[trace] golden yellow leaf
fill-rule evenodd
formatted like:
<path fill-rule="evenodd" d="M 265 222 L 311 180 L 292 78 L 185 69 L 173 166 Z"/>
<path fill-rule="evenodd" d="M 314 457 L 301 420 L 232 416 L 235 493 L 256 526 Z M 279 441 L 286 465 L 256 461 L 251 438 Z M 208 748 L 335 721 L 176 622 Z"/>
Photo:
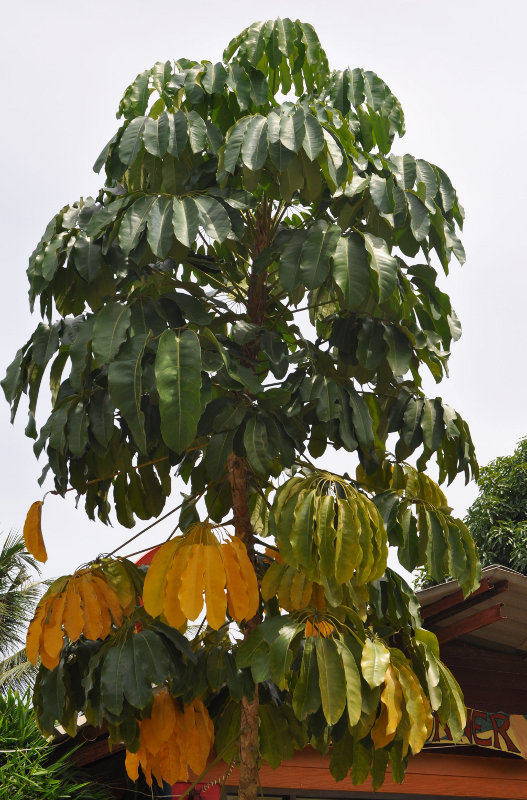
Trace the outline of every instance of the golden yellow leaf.
<path fill-rule="evenodd" d="M 34 616 L 28 628 L 26 639 L 26 654 L 29 662 L 36 666 L 40 649 L 40 640 L 43 626 L 46 620 L 53 598 L 42 599 L 38 605 Z"/>
<path fill-rule="evenodd" d="M 395 735 L 395 731 L 390 733 L 387 732 L 388 718 L 389 720 L 387 705 L 381 704 L 381 711 L 370 732 L 371 738 L 373 742 L 375 749 L 379 749 L 384 747 L 392 741 Z"/>
<path fill-rule="evenodd" d="M 163 611 L 165 592 L 165 586 L 167 575 L 173 564 L 173 559 L 176 552 L 181 543 L 181 539 L 174 539 L 163 544 L 155 554 L 147 571 L 143 587 L 143 604 L 147 612 L 153 617 L 159 616 Z"/>
<path fill-rule="evenodd" d="M 23 532 L 26 548 L 33 557 L 44 564 L 48 558 L 41 530 L 41 520 L 43 501 L 36 501 L 31 506 L 28 512 L 25 522 Z"/>
<path fill-rule="evenodd" d="M 402 716 L 402 703 L 403 695 L 402 688 L 395 671 L 390 664 L 386 670 L 384 687 L 382 691 L 380 699 L 387 709 L 388 719 L 386 725 L 386 734 L 395 733 Z"/>
<path fill-rule="evenodd" d="M 66 592 L 65 604 L 63 618 L 64 628 L 68 636 L 71 641 L 77 641 L 81 635 L 84 625 L 84 619 L 81 598 L 76 588 L 76 579 L 72 578 L 69 582 Z"/>
<path fill-rule="evenodd" d="M 204 770 L 214 742 L 214 727 L 207 710 L 200 698 L 196 698 L 192 703 L 195 713 L 195 726 L 198 732 L 200 744 L 199 747 L 200 759 L 194 764 L 193 771 L 197 774 L 201 774 Z"/>
<path fill-rule="evenodd" d="M 406 707 L 406 711 L 410 722 L 410 729 L 408 735 L 409 745 L 413 754 L 417 754 L 422 748 L 429 734 L 432 717 L 429 704 L 416 677 L 409 667 L 398 663 L 397 668 L 398 676 L 402 689 Z"/>
<path fill-rule="evenodd" d="M 127 774 L 131 781 L 136 782 L 139 776 L 139 757 L 138 753 L 132 753 L 127 750 L 125 760 L 125 766 Z"/>
<path fill-rule="evenodd" d="M 91 583 L 89 574 L 85 573 L 77 579 L 77 589 L 81 596 L 83 607 L 84 625 L 83 632 L 87 639 L 94 640 L 100 638 L 103 631 L 103 622 L 100 605 L 95 591 Z"/>
<path fill-rule="evenodd" d="M 176 712 L 172 696 L 166 691 L 162 691 L 157 694 L 154 699 L 151 715 L 152 724 L 156 730 L 158 736 L 161 741 L 166 741 L 172 736 L 176 721 Z"/>
<path fill-rule="evenodd" d="M 220 551 L 219 546 L 210 545 L 206 545 L 203 550 L 206 611 L 207 621 L 210 627 L 217 630 L 224 624 L 226 619 L 227 599 L 225 593 L 226 576 Z"/>
<path fill-rule="evenodd" d="M 64 640 L 64 636 L 62 628 L 62 620 L 66 593 L 62 592 L 58 597 L 53 598 L 48 621 L 43 625 L 40 641 L 40 654 L 42 662 L 46 668 L 53 669 L 58 663 Z"/>
<path fill-rule="evenodd" d="M 98 581 L 95 578 L 94 574 L 92 572 L 89 583 L 95 593 L 101 615 L 101 630 L 99 638 L 104 639 L 110 634 L 111 626 L 111 618 L 106 597 L 104 593 L 100 589 Z"/>
<path fill-rule="evenodd" d="M 181 576 L 181 583 L 178 595 L 182 612 L 188 620 L 195 620 L 199 615 L 203 607 L 204 571 L 205 567 L 204 560 L 204 549 L 207 545 L 199 544 L 190 545 L 188 559 Z"/>
<path fill-rule="evenodd" d="M 176 628 L 180 628 L 186 624 L 187 618 L 181 608 L 179 597 L 179 593 L 181 586 L 181 575 L 186 566 L 186 560 L 190 551 L 190 546 L 183 546 L 174 560 L 171 567 L 167 573 L 164 588 L 164 597 L 163 614 L 169 625 Z"/>
<path fill-rule="evenodd" d="M 158 772 L 153 770 L 156 779 L 160 784 L 164 779 L 168 784 L 173 784 L 179 781 L 188 781 L 188 769 L 186 759 L 174 742 L 168 742 L 157 752 L 156 765 Z M 161 780 L 159 782 L 158 773 Z"/>
<path fill-rule="evenodd" d="M 96 573 L 92 573 L 92 582 L 98 594 L 106 604 L 111 615 L 113 622 L 116 627 L 121 627 L 123 620 L 123 610 L 120 604 L 119 599 L 115 591 L 110 586 L 102 576 Z"/>
<path fill-rule="evenodd" d="M 235 536 L 231 538 L 231 543 L 235 550 L 241 573 L 245 582 L 248 598 L 248 605 L 246 613 L 246 619 L 252 618 L 258 611 L 260 600 L 257 578 L 252 564 L 248 556 L 246 548 L 242 541 Z"/>
<path fill-rule="evenodd" d="M 312 618 L 307 618 L 305 625 L 305 637 L 312 636 L 322 638 L 326 638 L 332 634 L 335 630 L 333 623 L 328 620 Z"/>
<path fill-rule="evenodd" d="M 220 551 L 226 577 L 227 597 L 229 612 L 232 618 L 239 622 L 243 621 L 247 616 L 248 604 L 249 600 L 245 581 L 242 575 L 235 548 L 233 547 L 231 542 L 227 541 L 221 547 Z"/>

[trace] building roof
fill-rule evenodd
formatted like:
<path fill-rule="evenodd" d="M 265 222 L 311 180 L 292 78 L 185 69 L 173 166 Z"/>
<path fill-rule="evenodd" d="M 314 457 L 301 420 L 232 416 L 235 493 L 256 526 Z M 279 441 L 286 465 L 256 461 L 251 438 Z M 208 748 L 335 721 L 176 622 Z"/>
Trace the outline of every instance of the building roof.
<path fill-rule="evenodd" d="M 456 639 L 489 649 L 512 653 L 527 653 L 527 576 L 505 567 L 496 565 L 483 568 L 480 587 L 465 599 L 457 581 L 451 581 L 417 592 L 425 627 L 435 631 L 440 644 Z"/>

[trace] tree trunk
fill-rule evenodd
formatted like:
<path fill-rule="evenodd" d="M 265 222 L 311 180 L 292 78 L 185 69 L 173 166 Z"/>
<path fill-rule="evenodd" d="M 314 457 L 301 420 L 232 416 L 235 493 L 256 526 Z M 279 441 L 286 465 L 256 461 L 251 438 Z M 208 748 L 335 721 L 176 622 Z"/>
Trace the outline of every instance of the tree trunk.
<path fill-rule="evenodd" d="M 250 700 L 244 697 L 241 706 L 239 786 L 238 793 L 239 800 L 257 800 L 259 781 L 259 708 L 258 685 L 255 685 L 254 698 Z M 256 567 L 254 539 L 250 518 L 248 480 L 245 460 L 231 452 L 227 462 L 229 480 L 231 491 L 235 534 L 245 545 L 252 564 Z M 267 295 L 267 271 L 257 274 L 251 270 L 248 289 L 247 312 L 252 323 L 262 325 L 264 320 Z M 255 227 L 252 253 L 253 259 L 267 246 L 271 221 L 272 203 L 264 200 L 255 219 Z M 243 350 L 249 368 L 254 369 L 259 351 L 259 340 L 245 343 Z M 245 639 L 261 622 L 261 616 L 258 612 L 252 619 L 247 621 L 243 631 Z"/>
<path fill-rule="evenodd" d="M 257 800 L 258 791 L 259 715 L 258 686 L 255 685 L 254 699 L 250 700 L 244 697 L 242 701 L 240 735 L 240 756 L 238 796 L 240 800 Z M 228 459 L 228 470 L 232 499 L 235 535 L 244 542 L 251 562 L 255 564 L 255 552 L 250 517 L 246 466 L 243 460 L 232 452 Z M 244 631 L 245 638 L 260 623 L 260 615 L 258 614 L 246 623 Z"/>

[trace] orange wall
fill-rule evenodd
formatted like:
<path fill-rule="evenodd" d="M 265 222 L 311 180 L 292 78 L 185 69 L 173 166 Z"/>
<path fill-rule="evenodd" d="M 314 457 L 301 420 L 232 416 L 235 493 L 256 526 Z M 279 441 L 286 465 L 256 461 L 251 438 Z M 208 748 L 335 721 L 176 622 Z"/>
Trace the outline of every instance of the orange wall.
<path fill-rule="evenodd" d="M 448 753 L 428 750 L 411 759 L 404 784 L 395 784 L 388 775 L 383 786 L 375 795 L 381 800 L 383 793 L 407 795 L 435 795 L 449 797 L 499 798 L 506 800 L 527 800 L 527 763 L 519 758 L 454 755 Z M 304 751 L 297 753 L 291 761 L 274 770 L 264 764 L 260 771 L 261 786 L 267 789 L 279 788 L 295 790 L 298 795 L 303 790 L 318 790 L 356 792 L 372 791 L 369 781 L 359 787 L 354 787 L 349 777 L 336 784 L 329 771 L 329 759 L 308 748 Z M 227 770 L 226 764 L 218 764 L 206 775 L 206 780 L 221 779 Z M 226 785 L 237 786 L 237 770 L 232 771 Z"/>

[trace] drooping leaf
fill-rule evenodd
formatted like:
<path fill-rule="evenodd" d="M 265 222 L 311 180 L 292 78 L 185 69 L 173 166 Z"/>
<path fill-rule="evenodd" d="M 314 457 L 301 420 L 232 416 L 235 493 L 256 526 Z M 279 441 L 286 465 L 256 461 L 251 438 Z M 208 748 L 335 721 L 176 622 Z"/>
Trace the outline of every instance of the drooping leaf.
<path fill-rule="evenodd" d="M 182 452 L 195 437 L 199 418 L 201 413 L 200 395 L 201 379 L 201 350 L 198 338 L 194 332 L 186 329 L 180 334 L 170 330 L 162 334 L 159 344 L 155 364 L 156 381 L 160 400 L 161 428 L 163 439 L 170 448 L 177 452 Z"/>

